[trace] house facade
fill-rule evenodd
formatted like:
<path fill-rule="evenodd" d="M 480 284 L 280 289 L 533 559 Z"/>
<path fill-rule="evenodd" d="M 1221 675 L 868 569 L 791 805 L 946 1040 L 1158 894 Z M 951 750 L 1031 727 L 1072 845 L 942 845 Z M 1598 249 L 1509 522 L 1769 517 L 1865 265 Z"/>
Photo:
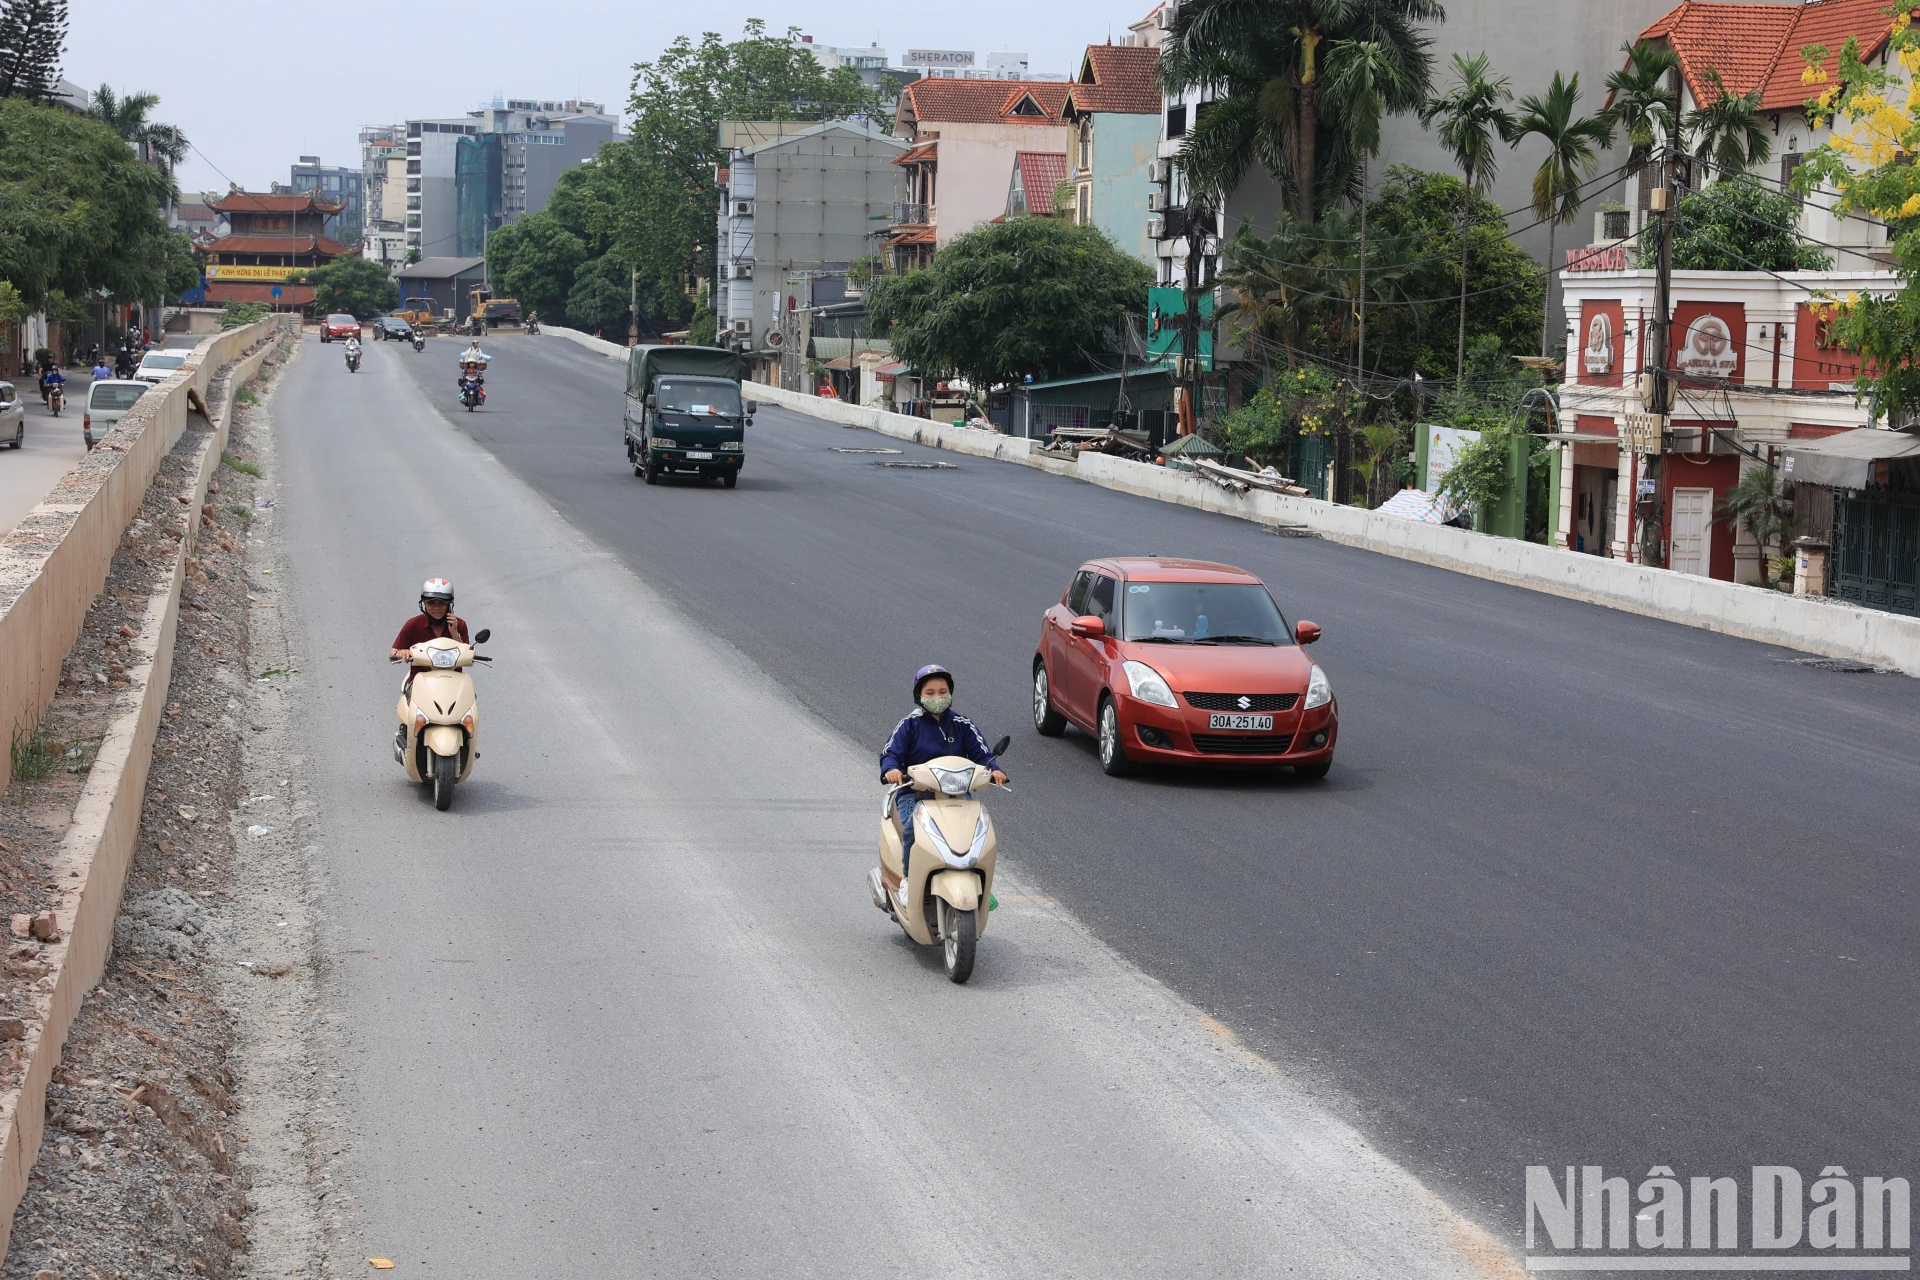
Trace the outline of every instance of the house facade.
<path fill-rule="evenodd" d="M 1156 161 L 1162 123 L 1157 75 L 1158 46 L 1089 45 L 1063 105 L 1063 120 L 1073 130 L 1068 181 L 1073 185 L 1072 216 L 1077 224 L 1098 226 L 1122 250 L 1150 264 L 1156 260 L 1153 245 L 1146 232 L 1150 193 L 1149 174 Z"/>

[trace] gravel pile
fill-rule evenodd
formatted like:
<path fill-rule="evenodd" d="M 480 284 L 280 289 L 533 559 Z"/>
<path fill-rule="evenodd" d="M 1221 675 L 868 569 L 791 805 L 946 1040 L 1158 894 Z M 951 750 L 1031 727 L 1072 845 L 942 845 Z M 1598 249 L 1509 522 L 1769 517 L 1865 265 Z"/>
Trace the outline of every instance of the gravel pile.
<path fill-rule="evenodd" d="M 255 503 L 269 494 L 247 470 L 249 407 L 263 386 L 257 381 L 239 395 L 227 455 L 207 498 L 180 610 L 169 696 L 158 731 L 139 840 L 107 973 L 80 1011 L 47 1097 L 47 1131 L 0 1277 L 23 1280 L 51 1272 L 67 1280 L 192 1275 L 226 1277 L 240 1271 L 252 1205 L 243 1157 L 249 1138 L 231 1067 L 235 1022 L 223 1004 L 216 940 L 231 906 L 237 852 L 233 816 L 244 804 L 245 693 L 249 685 L 246 562 Z M 41 737 L 61 763 L 48 777 L 14 783 L 0 822 L 0 900 L 16 911 L 38 910 L 51 883 L 47 870 L 104 727 L 130 704 L 124 679 L 127 643 L 144 623 L 147 603 L 170 574 L 194 463 L 209 430 L 198 416 L 166 460 L 115 559 L 110 579 L 70 657 Z M 0 992 L 0 1016 L 36 976 L 35 943 L 14 942 Z M 284 347 L 260 371 L 271 380 L 292 348 Z M 217 379 L 209 399 L 218 408 L 227 391 Z"/>

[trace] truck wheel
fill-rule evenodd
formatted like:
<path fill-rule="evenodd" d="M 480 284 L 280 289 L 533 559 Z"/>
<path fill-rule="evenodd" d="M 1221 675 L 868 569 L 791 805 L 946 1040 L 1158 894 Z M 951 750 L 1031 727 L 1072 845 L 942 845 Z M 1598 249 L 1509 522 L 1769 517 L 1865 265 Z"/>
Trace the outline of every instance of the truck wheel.
<path fill-rule="evenodd" d="M 737 486 L 738 476 L 738 471 L 732 471 L 724 474 L 722 478 L 723 486 L 728 489 L 732 489 Z"/>
<path fill-rule="evenodd" d="M 658 466 L 649 459 L 644 464 L 639 470 L 647 485 L 656 485 L 660 474 Z"/>

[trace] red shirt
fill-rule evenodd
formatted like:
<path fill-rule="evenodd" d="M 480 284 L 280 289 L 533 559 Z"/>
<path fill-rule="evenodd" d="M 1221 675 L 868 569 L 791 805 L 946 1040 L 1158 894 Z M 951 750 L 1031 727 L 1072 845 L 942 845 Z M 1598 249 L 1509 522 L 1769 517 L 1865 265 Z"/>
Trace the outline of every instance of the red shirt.
<path fill-rule="evenodd" d="M 445 637 L 450 635 L 464 643 L 470 643 L 465 622 L 450 612 L 443 624 L 437 624 L 423 612 L 409 619 L 403 626 L 391 647 L 397 650 L 405 650 L 431 639 Z"/>

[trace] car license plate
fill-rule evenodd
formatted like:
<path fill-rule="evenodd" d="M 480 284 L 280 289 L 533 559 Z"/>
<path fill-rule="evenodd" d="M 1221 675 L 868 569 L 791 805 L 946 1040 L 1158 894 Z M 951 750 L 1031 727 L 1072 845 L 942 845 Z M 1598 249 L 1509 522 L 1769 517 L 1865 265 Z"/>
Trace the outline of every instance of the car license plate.
<path fill-rule="evenodd" d="M 712 452 L 704 451 L 687 451 L 685 457 L 689 460 L 712 460 L 714 456 Z"/>
<path fill-rule="evenodd" d="M 1217 730 L 1254 731 L 1263 732 L 1272 731 L 1273 719 L 1272 715 L 1228 714 L 1214 713 L 1209 716 L 1209 728 Z"/>

